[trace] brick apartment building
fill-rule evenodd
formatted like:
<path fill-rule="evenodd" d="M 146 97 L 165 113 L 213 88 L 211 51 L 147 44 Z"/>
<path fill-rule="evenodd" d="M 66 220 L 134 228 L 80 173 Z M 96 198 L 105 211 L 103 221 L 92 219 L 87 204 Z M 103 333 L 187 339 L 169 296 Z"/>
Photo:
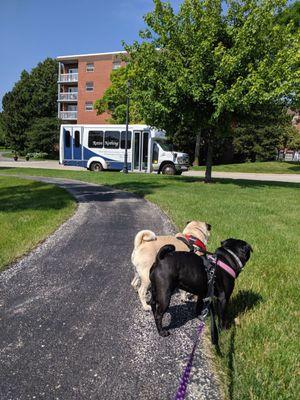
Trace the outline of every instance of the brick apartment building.
<path fill-rule="evenodd" d="M 95 100 L 101 98 L 104 92 L 110 86 L 110 75 L 112 70 L 120 68 L 125 63 L 121 59 L 121 55 L 124 51 L 115 52 L 64 56 L 56 57 L 59 63 L 58 86 L 58 116 L 64 123 L 81 124 L 101 124 L 106 123 L 109 115 L 105 113 L 99 116 L 96 115 L 96 111 L 92 108 Z"/>

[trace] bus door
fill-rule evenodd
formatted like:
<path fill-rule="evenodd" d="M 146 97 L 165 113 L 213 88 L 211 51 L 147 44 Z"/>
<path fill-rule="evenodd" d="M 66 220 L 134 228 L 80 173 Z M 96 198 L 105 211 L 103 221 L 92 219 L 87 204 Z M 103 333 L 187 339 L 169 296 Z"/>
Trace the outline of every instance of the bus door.
<path fill-rule="evenodd" d="M 149 132 L 147 131 L 134 131 L 133 133 L 133 137 L 132 160 L 132 170 L 135 171 L 146 171 L 148 166 L 148 154 L 149 136 Z"/>
<path fill-rule="evenodd" d="M 72 140 L 72 127 L 64 127 L 63 137 L 64 149 L 64 160 L 71 160 L 72 158 L 73 151 Z"/>
<path fill-rule="evenodd" d="M 72 159 L 75 160 L 82 160 L 82 137 L 83 139 L 82 131 L 82 127 L 74 127 L 72 128 L 73 146 L 73 155 Z"/>

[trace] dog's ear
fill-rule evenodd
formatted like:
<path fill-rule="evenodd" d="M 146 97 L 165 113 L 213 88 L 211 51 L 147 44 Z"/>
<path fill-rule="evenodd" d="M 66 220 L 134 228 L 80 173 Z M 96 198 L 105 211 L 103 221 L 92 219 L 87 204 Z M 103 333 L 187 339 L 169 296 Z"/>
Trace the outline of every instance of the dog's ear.
<path fill-rule="evenodd" d="M 231 238 L 228 238 L 228 239 L 221 241 L 221 246 L 226 247 L 226 246 L 230 246 L 230 241 L 235 240 Z"/>
<path fill-rule="evenodd" d="M 247 243 L 247 247 L 250 252 L 253 252 L 253 249 L 251 245 Z"/>
<path fill-rule="evenodd" d="M 206 224 L 207 230 L 210 231 L 211 231 L 211 225 L 207 223 Z"/>

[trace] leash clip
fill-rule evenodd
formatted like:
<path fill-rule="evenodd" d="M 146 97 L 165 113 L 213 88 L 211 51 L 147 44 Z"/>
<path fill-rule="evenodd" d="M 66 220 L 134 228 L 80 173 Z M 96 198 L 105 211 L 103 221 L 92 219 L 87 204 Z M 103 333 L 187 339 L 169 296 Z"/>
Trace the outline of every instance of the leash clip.
<path fill-rule="evenodd" d="M 207 304 L 203 309 L 200 316 L 200 320 L 204 322 L 204 321 L 208 315 L 209 313 L 209 305 L 211 301 L 211 298 L 207 297 L 209 298 L 204 299 L 203 301 L 207 303 Z"/>

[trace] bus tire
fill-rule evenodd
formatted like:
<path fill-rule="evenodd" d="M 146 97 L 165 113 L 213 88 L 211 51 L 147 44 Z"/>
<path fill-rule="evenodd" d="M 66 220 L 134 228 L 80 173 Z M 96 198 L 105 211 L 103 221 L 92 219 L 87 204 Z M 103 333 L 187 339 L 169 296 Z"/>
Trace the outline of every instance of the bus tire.
<path fill-rule="evenodd" d="M 176 170 L 174 165 L 170 163 L 163 165 L 163 167 L 161 169 L 161 173 L 163 174 L 170 175 L 174 175 L 176 174 Z"/>
<path fill-rule="evenodd" d="M 103 167 L 101 163 L 99 162 L 92 162 L 91 167 L 90 165 L 90 170 L 95 172 L 99 172 L 103 171 Z"/>

